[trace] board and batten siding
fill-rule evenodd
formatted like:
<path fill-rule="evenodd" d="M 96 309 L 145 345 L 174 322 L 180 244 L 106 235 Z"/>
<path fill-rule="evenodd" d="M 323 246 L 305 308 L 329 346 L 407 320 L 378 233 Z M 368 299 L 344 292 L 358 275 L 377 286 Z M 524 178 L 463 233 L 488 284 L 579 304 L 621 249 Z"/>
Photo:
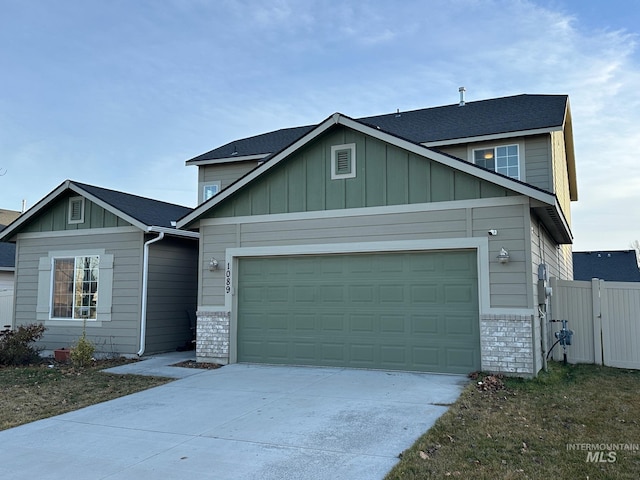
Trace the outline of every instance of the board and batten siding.
<path fill-rule="evenodd" d="M 192 311 L 195 316 L 197 297 L 197 283 L 198 259 L 197 240 L 183 240 L 170 237 L 166 237 L 161 241 L 149 245 L 149 274 L 147 303 L 146 354 L 169 351 L 173 351 L 177 348 L 186 346 L 192 339 L 192 332 L 187 311 Z"/>
<path fill-rule="evenodd" d="M 140 314 L 141 269 L 143 237 L 142 232 L 126 228 L 119 232 L 113 231 L 103 234 L 87 234 L 83 232 L 76 235 L 63 234 L 44 237 L 19 234 L 16 273 L 16 299 L 14 316 L 16 326 L 34 323 L 36 318 L 40 258 L 48 256 L 50 252 L 60 251 L 64 252 L 103 249 L 105 253 L 113 255 L 113 275 L 111 320 L 94 323 L 88 320 L 86 329 L 87 337 L 95 343 L 98 352 L 108 353 L 135 354 L 138 349 Z M 63 324 L 52 323 L 56 327 L 47 330 L 39 345 L 46 350 L 72 346 L 82 333 L 82 321 L 72 322 L 64 320 Z"/>
<path fill-rule="evenodd" d="M 482 180 L 363 134 L 341 127 L 336 127 L 321 138 L 311 142 L 249 185 L 221 202 L 210 214 L 216 217 L 228 217 L 356 208 L 500 197 L 514 195 L 510 190 Z M 331 146 L 356 143 L 356 176 L 352 178 L 331 180 Z"/>
<path fill-rule="evenodd" d="M 490 259 L 489 269 L 491 308 L 532 308 L 532 298 L 529 286 L 530 278 L 530 267 L 525 258 L 525 227 L 523 217 L 528 214 L 528 202 L 522 197 L 507 197 L 502 199 L 482 201 L 467 202 L 464 208 L 455 208 L 453 202 L 447 203 L 448 208 L 419 211 L 362 214 L 336 217 L 312 216 L 288 220 L 285 215 L 276 221 L 264 216 L 251 221 L 240 219 L 229 219 L 219 222 L 212 220 L 201 225 L 202 277 L 199 287 L 199 305 L 224 305 L 224 276 L 219 271 L 209 272 L 205 265 L 211 257 L 224 260 L 226 248 L 350 243 L 355 244 L 366 242 L 465 238 L 476 236 L 487 238 L 487 230 L 497 229 L 499 233 L 496 237 L 488 237 Z M 496 258 L 502 246 L 510 251 L 511 261 L 505 265 L 499 264 Z"/>
<path fill-rule="evenodd" d="M 68 230 L 87 230 L 97 228 L 108 228 L 129 226 L 132 225 L 119 217 L 87 199 L 85 199 L 84 206 L 84 222 L 80 223 L 69 223 L 68 218 L 69 198 L 79 196 L 72 192 L 61 196 L 60 198 L 54 201 L 43 211 L 35 218 L 28 223 L 21 231 L 25 233 L 61 231 Z"/>

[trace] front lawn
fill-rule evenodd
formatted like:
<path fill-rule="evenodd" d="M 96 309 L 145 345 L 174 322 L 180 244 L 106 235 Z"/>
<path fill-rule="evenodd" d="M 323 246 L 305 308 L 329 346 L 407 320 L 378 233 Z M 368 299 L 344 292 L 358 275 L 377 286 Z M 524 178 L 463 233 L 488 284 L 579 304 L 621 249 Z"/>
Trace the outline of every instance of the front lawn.
<path fill-rule="evenodd" d="M 548 373 L 541 372 L 536 379 L 528 380 L 480 376 L 472 381 L 455 404 L 409 449 L 401 455 L 401 462 L 387 475 L 386 480 L 442 478 L 483 479 L 638 479 L 640 474 L 640 371 L 618 369 L 588 365 L 567 366 L 551 362 Z"/>
<path fill-rule="evenodd" d="M 143 376 L 106 374 L 100 370 L 122 364 L 125 359 L 110 360 L 98 361 L 87 367 L 79 369 L 70 365 L 45 362 L 38 365 L 16 367 L 0 366 L 0 431 L 23 424 L 64 413 L 163 384 L 173 379 Z"/>

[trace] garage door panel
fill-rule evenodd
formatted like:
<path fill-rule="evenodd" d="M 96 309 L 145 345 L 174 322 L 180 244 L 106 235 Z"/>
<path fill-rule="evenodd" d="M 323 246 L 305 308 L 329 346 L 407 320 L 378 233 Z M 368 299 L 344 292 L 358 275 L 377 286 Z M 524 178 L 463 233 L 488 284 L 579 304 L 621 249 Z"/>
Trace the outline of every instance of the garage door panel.
<path fill-rule="evenodd" d="M 238 273 L 238 361 L 254 362 L 338 366 L 465 373 L 480 368 L 476 261 L 474 251 L 458 252 L 404 252 L 385 254 L 367 254 L 252 258 L 240 259 Z"/>
<path fill-rule="evenodd" d="M 279 363 L 287 363 L 291 357 L 290 358 L 289 351 L 289 342 L 285 341 L 279 342 L 271 341 L 266 343 L 266 354 L 267 358 L 271 358 L 275 359 Z"/>
<path fill-rule="evenodd" d="M 463 315 L 465 316 L 447 314 L 444 318 L 444 332 L 447 336 L 458 337 L 464 336 L 466 341 L 468 337 L 476 338 L 478 334 L 478 329 L 473 327 L 477 326 L 469 320 L 469 315 Z M 451 338 L 453 342 L 455 339 Z"/>
<path fill-rule="evenodd" d="M 313 304 L 317 301 L 316 297 L 317 287 L 310 285 L 299 286 L 293 287 L 293 300 L 294 304 Z"/>
<path fill-rule="evenodd" d="M 449 304 L 458 303 L 470 306 L 477 296 L 477 291 L 475 292 L 471 285 L 455 283 L 456 284 L 447 284 L 443 285 L 443 291 L 444 303 Z"/>
<path fill-rule="evenodd" d="M 415 303 L 432 304 L 437 304 L 439 297 L 439 285 L 435 284 L 420 284 L 416 285 L 410 285 L 410 301 L 415 304 Z"/>
<path fill-rule="evenodd" d="M 392 303 L 401 304 L 406 301 L 405 296 L 406 296 L 407 286 L 405 285 L 400 285 L 387 284 L 379 286 L 379 298 L 381 304 L 387 304 Z"/>
<path fill-rule="evenodd" d="M 294 334 L 310 333 L 314 334 L 317 330 L 317 319 L 315 314 L 301 314 L 299 313 L 293 317 L 293 322 L 292 320 Z"/>
<path fill-rule="evenodd" d="M 375 294 L 374 287 L 370 285 L 351 285 L 349 288 L 349 301 L 355 303 L 364 303 L 371 304 L 374 300 Z"/>
<path fill-rule="evenodd" d="M 350 357 L 351 362 L 355 365 L 366 367 L 373 367 L 375 364 L 375 346 L 368 344 L 352 344 L 349 349 Z"/>
<path fill-rule="evenodd" d="M 411 317 L 411 333 L 414 335 L 424 335 L 431 336 L 438 335 L 439 331 L 439 326 L 442 322 L 439 321 L 439 316 L 432 314 L 428 315 L 415 315 Z"/>
<path fill-rule="evenodd" d="M 319 287 L 320 299 L 323 303 L 341 303 L 345 301 L 345 296 L 344 287 L 341 285 L 322 285 Z"/>
<path fill-rule="evenodd" d="M 381 348 L 380 353 L 381 364 L 390 369 L 405 369 L 408 362 L 407 363 L 406 346 L 398 347 L 393 347 L 388 346 Z"/>
<path fill-rule="evenodd" d="M 441 363 L 439 360 L 439 347 L 416 346 L 411 347 L 411 362 L 416 365 L 417 369 L 428 371 L 438 371 L 438 367 Z"/>
<path fill-rule="evenodd" d="M 260 297 L 264 301 L 271 303 L 289 303 L 289 288 L 286 286 L 267 286 L 262 290 Z M 255 287 L 256 291 L 259 287 Z"/>
<path fill-rule="evenodd" d="M 380 316 L 380 332 L 384 334 L 404 334 L 408 333 L 407 324 L 407 318 L 403 315 L 392 315 L 384 314 Z"/>
<path fill-rule="evenodd" d="M 446 350 L 446 356 L 447 364 L 450 370 L 460 370 L 455 373 L 466 373 L 475 369 L 474 356 L 474 352 L 467 349 L 458 349 L 450 348 Z"/>
<path fill-rule="evenodd" d="M 321 331 L 326 331 L 331 333 L 340 332 L 345 332 L 346 328 L 346 321 L 344 314 L 325 314 L 320 317 L 320 325 L 319 327 Z"/>
<path fill-rule="evenodd" d="M 371 315 L 367 315 L 351 314 L 348 318 L 349 331 L 353 333 L 365 334 L 368 333 L 375 333 L 377 329 L 375 327 L 375 318 Z"/>
<path fill-rule="evenodd" d="M 317 345 L 313 340 L 308 342 L 295 342 L 293 345 L 293 358 L 299 359 L 306 364 L 313 364 L 317 359 Z"/>
<path fill-rule="evenodd" d="M 332 343 L 324 342 L 320 346 L 320 358 L 321 364 L 332 365 L 344 365 L 346 358 L 345 352 L 346 348 L 344 344 L 339 342 Z"/>

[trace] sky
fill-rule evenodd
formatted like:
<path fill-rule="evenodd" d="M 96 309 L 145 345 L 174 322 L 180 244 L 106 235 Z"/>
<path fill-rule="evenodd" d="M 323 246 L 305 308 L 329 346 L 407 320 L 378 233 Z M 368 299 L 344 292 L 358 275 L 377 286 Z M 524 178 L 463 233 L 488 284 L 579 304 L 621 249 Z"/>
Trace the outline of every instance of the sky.
<path fill-rule="evenodd" d="M 574 251 L 628 249 L 640 236 L 640 141 L 640 7 L 635 0 L 405 0 L 399 1 L 323 0 L 0 0 L 0 175 L 0 208 L 20 210 L 24 199 L 29 208 L 68 179 L 189 206 L 197 203 L 197 166 L 186 167 L 184 161 L 233 140 L 281 128 L 319 123 L 334 112 L 358 117 L 458 103 L 458 86 L 466 86 L 466 101 L 520 94 L 569 94 L 573 121 L 579 200 L 571 205 Z"/>

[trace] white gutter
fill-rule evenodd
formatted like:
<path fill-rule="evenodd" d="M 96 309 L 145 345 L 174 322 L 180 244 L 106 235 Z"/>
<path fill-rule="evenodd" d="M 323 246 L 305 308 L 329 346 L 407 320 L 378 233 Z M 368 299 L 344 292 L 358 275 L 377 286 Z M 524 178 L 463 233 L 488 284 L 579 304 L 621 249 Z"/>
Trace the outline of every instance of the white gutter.
<path fill-rule="evenodd" d="M 149 250 L 149 245 L 162 240 L 165 235 L 165 231 L 160 231 L 157 237 L 150 240 L 144 243 L 143 262 L 142 296 L 142 301 L 140 325 L 140 349 L 137 353 L 138 357 L 144 354 L 146 346 L 146 324 L 147 302 L 148 274 Z M 151 231 L 151 227 L 147 230 Z"/>

